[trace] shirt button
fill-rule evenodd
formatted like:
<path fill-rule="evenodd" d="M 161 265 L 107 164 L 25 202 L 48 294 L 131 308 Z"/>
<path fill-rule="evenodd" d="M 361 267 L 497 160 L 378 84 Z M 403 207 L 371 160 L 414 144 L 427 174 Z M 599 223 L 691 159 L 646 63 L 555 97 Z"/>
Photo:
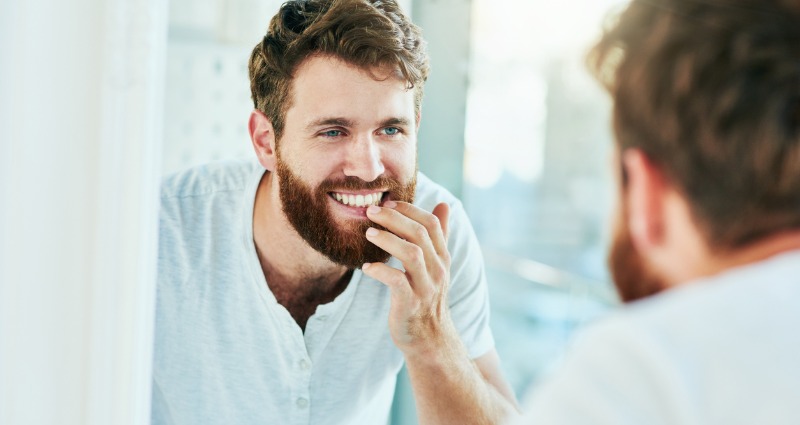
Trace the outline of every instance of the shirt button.
<path fill-rule="evenodd" d="M 308 407 L 309 402 L 307 399 L 303 398 L 298 398 L 296 401 L 296 406 L 301 409 L 304 409 Z"/>
<path fill-rule="evenodd" d="M 303 359 L 302 358 L 299 362 L 299 368 L 304 371 L 308 370 L 310 368 L 310 364 L 307 360 Z"/>

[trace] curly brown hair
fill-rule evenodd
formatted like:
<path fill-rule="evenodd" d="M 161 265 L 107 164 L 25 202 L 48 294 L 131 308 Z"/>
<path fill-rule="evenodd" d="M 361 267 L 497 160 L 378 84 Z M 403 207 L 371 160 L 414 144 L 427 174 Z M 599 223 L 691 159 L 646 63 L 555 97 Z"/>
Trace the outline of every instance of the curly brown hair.
<path fill-rule="evenodd" d="M 711 248 L 717 250 L 735 249 L 776 232 L 800 228 L 800 0 L 633 0 L 605 32 L 588 57 L 590 68 L 613 96 L 613 125 L 619 150 L 639 148 L 655 163 L 688 200 L 693 216 Z"/>
<path fill-rule="evenodd" d="M 253 50 L 248 64 L 252 98 L 255 108 L 264 113 L 271 121 L 276 139 L 280 139 L 285 123 L 285 115 L 291 104 L 291 84 L 294 72 L 305 59 L 315 55 L 330 55 L 370 72 L 377 67 L 389 66 L 398 70 L 410 88 L 415 90 L 415 110 L 420 113 L 424 84 L 429 73 L 429 60 L 420 29 L 407 18 L 394 0 L 292 0 L 283 4 L 278 12 L 272 19 L 266 34 Z"/>

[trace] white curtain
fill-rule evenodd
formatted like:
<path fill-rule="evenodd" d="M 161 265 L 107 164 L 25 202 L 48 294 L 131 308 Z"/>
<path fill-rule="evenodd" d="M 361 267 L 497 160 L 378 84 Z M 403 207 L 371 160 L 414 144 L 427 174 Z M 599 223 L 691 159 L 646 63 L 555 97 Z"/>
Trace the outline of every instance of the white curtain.
<path fill-rule="evenodd" d="M 1 0 L 0 5 L 0 233 L 0 424 L 120 425 L 149 423 L 150 381 L 153 327 L 164 66 L 167 22 L 167 3 L 159 0 Z"/>

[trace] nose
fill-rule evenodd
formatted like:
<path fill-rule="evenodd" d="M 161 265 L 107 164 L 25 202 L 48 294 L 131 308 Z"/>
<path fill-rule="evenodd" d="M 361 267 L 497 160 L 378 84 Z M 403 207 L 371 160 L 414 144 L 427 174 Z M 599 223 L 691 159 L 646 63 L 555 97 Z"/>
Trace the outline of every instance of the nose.
<path fill-rule="evenodd" d="M 380 147 L 372 136 L 364 136 L 355 138 L 348 143 L 347 159 L 345 164 L 344 173 L 347 176 L 354 176 L 359 178 L 364 181 L 372 181 L 384 173 L 385 169 Z"/>

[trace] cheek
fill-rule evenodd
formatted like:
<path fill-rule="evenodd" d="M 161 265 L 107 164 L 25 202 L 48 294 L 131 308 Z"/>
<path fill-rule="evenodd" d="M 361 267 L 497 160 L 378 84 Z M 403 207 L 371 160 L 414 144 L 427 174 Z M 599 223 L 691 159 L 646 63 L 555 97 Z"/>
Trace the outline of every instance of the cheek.
<path fill-rule="evenodd" d="M 389 174 L 395 175 L 404 179 L 410 178 L 416 170 L 417 164 L 417 152 L 415 143 L 408 143 L 400 146 L 393 146 L 385 151 L 383 157 L 384 166 Z"/>
<path fill-rule="evenodd" d="M 294 177 L 307 188 L 313 189 L 319 186 L 323 180 L 329 177 L 332 172 L 326 167 L 330 167 L 330 161 L 317 160 L 315 157 L 301 158 L 297 158 L 291 154 L 283 154 L 280 160 L 282 167 L 288 170 Z"/>

